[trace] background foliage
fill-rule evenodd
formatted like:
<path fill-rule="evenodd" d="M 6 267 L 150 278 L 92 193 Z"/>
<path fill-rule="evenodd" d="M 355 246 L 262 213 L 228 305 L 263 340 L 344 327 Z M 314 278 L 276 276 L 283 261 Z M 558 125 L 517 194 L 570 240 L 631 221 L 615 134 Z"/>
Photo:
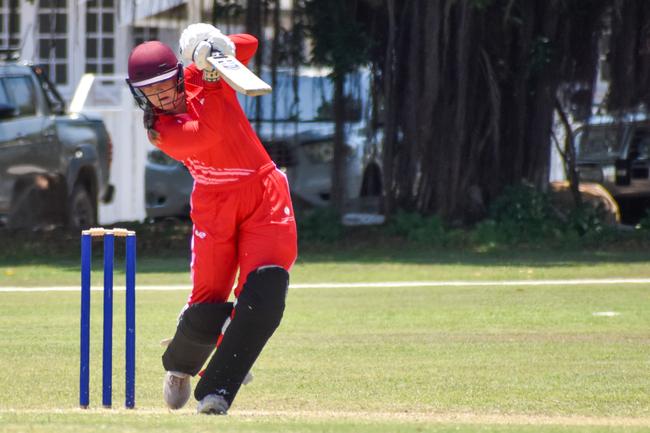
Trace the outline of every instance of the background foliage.
<path fill-rule="evenodd" d="M 550 167 L 551 134 L 554 112 L 560 110 L 579 120 L 590 112 L 594 99 L 594 81 L 601 70 L 611 84 L 606 107 L 617 112 L 642 108 L 650 94 L 650 32 L 646 26 L 650 5 L 644 0 L 386 0 L 294 0 L 291 24 L 276 29 L 276 38 L 288 42 L 284 51 L 297 53 L 305 35 L 313 39 L 311 60 L 332 67 L 334 83 L 355 67 L 368 63 L 373 71 L 374 125 L 380 125 L 384 132 L 383 177 L 385 210 L 390 216 L 399 209 L 437 216 L 447 223 L 473 223 L 488 216 L 493 202 L 509 187 L 525 183 L 540 191 L 546 191 Z M 270 20 L 279 1 L 247 0 L 247 22 L 251 31 L 259 30 L 259 21 Z M 339 211 L 344 177 L 340 169 L 343 146 L 335 151 L 333 201 Z M 333 111 L 340 113 L 345 110 L 339 88 Z M 296 66 L 297 56 L 280 56 L 279 60 Z M 341 140 L 340 127 L 336 139 Z"/>

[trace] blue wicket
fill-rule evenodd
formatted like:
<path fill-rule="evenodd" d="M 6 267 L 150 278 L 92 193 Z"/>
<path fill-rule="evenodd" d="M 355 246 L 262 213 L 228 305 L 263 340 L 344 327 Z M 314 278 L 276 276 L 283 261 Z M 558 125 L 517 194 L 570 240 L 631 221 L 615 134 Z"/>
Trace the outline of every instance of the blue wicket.
<path fill-rule="evenodd" d="M 80 407 L 85 408 L 89 407 L 89 381 L 90 337 L 90 299 L 91 269 L 92 239 L 90 234 L 82 234 L 81 243 L 81 313 L 80 326 L 81 330 L 80 341 L 80 392 L 79 401 Z"/>
<path fill-rule="evenodd" d="M 135 285 L 136 263 L 136 237 L 134 233 L 126 237 L 126 340 L 125 344 L 126 356 L 126 361 L 125 370 L 126 374 L 125 393 L 125 406 L 128 408 L 133 408 L 135 404 L 135 301 Z"/>
<path fill-rule="evenodd" d="M 102 403 L 105 408 L 110 408 L 112 404 L 112 344 L 113 314 L 113 271 L 114 249 L 114 236 L 111 232 L 104 235 L 104 271 L 103 312 L 103 342 L 102 395 Z"/>
<path fill-rule="evenodd" d="M 134 408 L 135 404 L 135 285 L 136 263 L 136 239 L 135 232 L 124 229 L 112 229 L 94 228 L 82 231 L 81 242 L 81 316 L 80 325 L 81 329 L 80 340 L 80 389 L 79 402 L 81 408 L 89 408 L 90 317 L 90 301 L 92 257 L 92 237 L 102 237 L 104 242 L 104 273 L 102 374 L 102 405 L 106 408 L 112 407 L 112 362 L 113 296 L 114 245 L 115 237 L 125 237 L 126 249 L 126 294 L 125 299 L 126 321 L 125 372 L 126 376 L 125 403 L 125 408 Z"/>

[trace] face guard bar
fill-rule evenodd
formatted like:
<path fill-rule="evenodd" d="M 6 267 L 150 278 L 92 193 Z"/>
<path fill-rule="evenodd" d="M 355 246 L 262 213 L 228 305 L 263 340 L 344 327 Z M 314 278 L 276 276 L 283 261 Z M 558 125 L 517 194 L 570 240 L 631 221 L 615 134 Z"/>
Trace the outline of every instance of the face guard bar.
<path fill-rule="evenodd" d="M 182 63 L 179 62 L 175 68 L 165 72 L 157 77 L 149 80 L 139 81 L 134 84 L 131 80 L 127 78 L 126 82 L 139 108 L 145 111 L 155 111 L 159 113 L 164 113 L 169 111 L 155 105 L 147 98 L 141 88 L 154 83 L 173 77 L 174 74 L 168 77 L 165 76 L 176 70 L 176 95 L 173 103 L 173 107 L 176 107 L 180 100 L 184 97 L 185 93 L 183 69 Z M 166 90 L 150 95 L 150 97 L 158 97 L 158 95 Z M 158 77 L 166 77 L 162 79 Z"/>

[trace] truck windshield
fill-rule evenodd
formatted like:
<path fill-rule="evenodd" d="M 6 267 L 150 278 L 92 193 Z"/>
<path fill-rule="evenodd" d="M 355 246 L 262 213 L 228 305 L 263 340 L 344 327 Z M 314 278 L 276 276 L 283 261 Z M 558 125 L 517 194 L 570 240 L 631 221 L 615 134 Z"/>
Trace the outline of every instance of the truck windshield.
<path fill-rule="evenodd" d="M 581 131 L 576 134 L 576 157 L 580 160 L 611 159 L 619 158 L 622 150 L 622 141 L 620 138 L 620 128 L 591 127 Z"/>
<path fill-rule="evenodd" d="M 633 138 L 631 142 L 628 157 L 633 160 L 646 160 L 650 159 L 650 128 L 637 128 L 634 132 Z"/>

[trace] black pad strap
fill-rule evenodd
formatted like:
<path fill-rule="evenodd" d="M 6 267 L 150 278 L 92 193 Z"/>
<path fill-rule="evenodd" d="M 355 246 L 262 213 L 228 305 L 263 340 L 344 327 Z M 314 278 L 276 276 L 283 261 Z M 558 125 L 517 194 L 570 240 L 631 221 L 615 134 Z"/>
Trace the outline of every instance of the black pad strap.
<path fill-rule="evenodd" d="M 168 371 L 177 371 L 187 373 L 193 376 L 197 374 L 214 349 L 224 323 L 231 313 L 233 307 L 233 303 L 207 304 L 191 304 L 182 314 L 174 337 L 162 357 L 163 367 Z"/>
<path fill-rule="evenodd" d="M 225 320 L 231 315 L 234 303 L 228 302 L 226 303 L 199 303 L 190 305 L 183 313 L 178 324 L 178 329 L 188 338 L 204 344 L 216 344 L 218 338 Z"/>

